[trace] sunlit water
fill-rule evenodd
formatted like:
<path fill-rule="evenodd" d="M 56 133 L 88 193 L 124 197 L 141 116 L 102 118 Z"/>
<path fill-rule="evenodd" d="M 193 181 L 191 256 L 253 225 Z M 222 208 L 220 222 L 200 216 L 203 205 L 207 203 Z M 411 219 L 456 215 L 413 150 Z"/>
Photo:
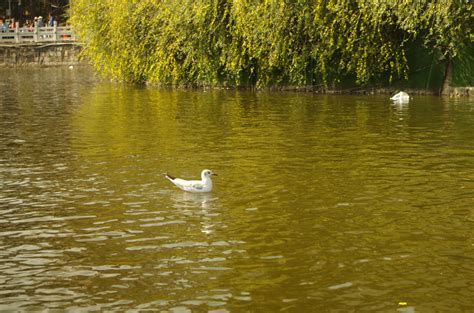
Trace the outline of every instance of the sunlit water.
<path fill-rule="evenodd" d="M 408 105 L 392 105 L 386 96 L 325 96 L 303 93 L 161 90 L 110 84 L 94 79 L 88 69 L 0 70 L 0 310 L 164 311 L 267 312 L 370 312 L 471 312 L 474 308 L 474 100 L 415 96 Z M 204 167 L 217 171 L 212 194 L 199 195 L 181 192 L 161 176 L 165 171 L 183 178 L 197 178 Z"/>

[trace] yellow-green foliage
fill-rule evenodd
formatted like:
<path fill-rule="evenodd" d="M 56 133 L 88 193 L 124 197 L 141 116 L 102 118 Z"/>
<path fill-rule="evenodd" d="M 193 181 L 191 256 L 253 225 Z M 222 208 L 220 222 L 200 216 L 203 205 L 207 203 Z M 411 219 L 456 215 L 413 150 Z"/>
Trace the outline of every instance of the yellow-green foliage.
<path fill-rule="evenodd" d="M 71 0 L 70 14 L 75 30 L 85 45 L 84 52 L 95 68 L 109 77 L 130 82 L 149 82 L 170 84 L 214 85 L 218 84 L 263 86 L 283 84 L 290 85 L 325 85 L 347 79 L 363 84 L 383 76 L 390 79 L 407 78 L 408 68 L 405 49 L 409 43 L 416 42 L 454 57 L 465 44 L 472 44 L 473 5 L 467 0 L 291 0 L 106 0 Z"/>

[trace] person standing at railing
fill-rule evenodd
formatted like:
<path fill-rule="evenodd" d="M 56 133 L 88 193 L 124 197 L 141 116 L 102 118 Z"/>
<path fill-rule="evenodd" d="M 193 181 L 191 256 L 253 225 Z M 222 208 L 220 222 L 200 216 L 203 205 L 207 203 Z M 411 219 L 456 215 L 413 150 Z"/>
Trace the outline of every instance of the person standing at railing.
<path fill-rule="evenodd" d="M 4 32 L 8 30 L 8 23 L 7 25 L 4 18 L 0 18 L 0 32 Z"/>
<path fill-rule="evenodd" d="M 37 27 L 42 27 L 46 26 L 44 24 L 43 17 L 41 16 L 38 17 Z"/>
<path fill-rule="evenodd" d="M 17 23 L 15 18 L 12 18 L 10 22 L 9 27 L 11 29 L 15 29 L 16 27 L 16 25 Z"/>
<path fill-rule="evenodd" d="M 56 26 L 55 23 L 56 25 L 55 21 L 56 22 L 55 16 L 50 13 L 48 16 L 48 26 L 52 27 Z"/>
<path fill-rule="evenodd" d="M 24 27 L 28 29 L 28 31 L 32 31 L 34 30 L 34 26 L 33 22 L 29 19 L 27 19 L 24 25 Z"/>

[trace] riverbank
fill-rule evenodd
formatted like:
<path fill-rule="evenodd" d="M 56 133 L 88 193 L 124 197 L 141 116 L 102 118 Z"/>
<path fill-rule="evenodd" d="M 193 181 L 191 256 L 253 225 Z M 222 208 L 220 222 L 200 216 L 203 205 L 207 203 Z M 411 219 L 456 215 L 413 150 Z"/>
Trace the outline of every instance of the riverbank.
<path fill-rule="evenodd" d="M 34 66 L 57 66 L 66 65 L 64 66 L 77 65 L 83 63 L 80 56 L 81 49 L 81 44 L 74 42 L 61 42 L 59 43 L 36 43 L 14 44 L 4 44 L 0 45 L 0 67 L 11 67 Z"/>
<path fill-rule="evenodd" d="M 430 95 L 437 96 L 441 94 L 437 91 L 426 89 L 397 88 L 355 88 L 353 89 L 327 91 L 327 93 L 332 94 L 363 94 L 367 95 L 386 94 L 393 94 L 403 89 L 406 92 L 411 95 Z M 449 97 L 474 97 L 474 87 L 451 87 L 449 91 Z"/>
<path fill-rule="evenodd" d="M 146 87 L 157 88 L 166 88 L 189 89 L 218 89 L 252 90 L 275 91 L 282 91 L 301 92 L 336 95 L 336 94 L 347 95 L 392 95 L 402 90 L 406 92 L 410 95 L 424 95 L 439 96 L 440 92 L 431 89 L 390 87 L 373 87 L 367 86 L 363 87 L 341 88 L 330 89 L 319 86 L 277 86 L 265 87 L 243 86 L 238 87 L 228 86 L 201 86 L 179 85 L 170 85 L 151 83 L 145 83 Z M 474 87 L 450 87 L 449 97 L 474 97 Z"/>

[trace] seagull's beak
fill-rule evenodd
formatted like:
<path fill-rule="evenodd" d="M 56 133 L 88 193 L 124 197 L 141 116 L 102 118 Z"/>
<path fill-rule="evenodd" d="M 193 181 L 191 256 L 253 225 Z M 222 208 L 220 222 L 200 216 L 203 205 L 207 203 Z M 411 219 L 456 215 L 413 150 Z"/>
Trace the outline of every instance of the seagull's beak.
<path fill-rule="evenodd" d="M 219 176 L 215 173 L 212 173 L 212 176 Z"/>

